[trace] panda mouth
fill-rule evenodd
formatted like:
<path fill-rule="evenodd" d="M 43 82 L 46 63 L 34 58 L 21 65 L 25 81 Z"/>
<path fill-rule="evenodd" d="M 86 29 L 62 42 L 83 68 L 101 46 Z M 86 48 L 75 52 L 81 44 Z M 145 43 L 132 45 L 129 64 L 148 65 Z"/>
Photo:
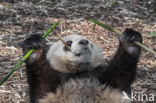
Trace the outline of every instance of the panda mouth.
<path fill-rule="evenodd" d="M 75 56 L 79 56 L 77 57 L 81 56 L 82 53 L 75 53 Z"/>
<path fill-rule="evenodd" d="M 81 51 L 83 52 L 77 53 L 76 52 L 74 53 L 76 57 L 77 55 L 79 57 L 83 54 L 89 53 L 89 48 L 85 48 Z"/>

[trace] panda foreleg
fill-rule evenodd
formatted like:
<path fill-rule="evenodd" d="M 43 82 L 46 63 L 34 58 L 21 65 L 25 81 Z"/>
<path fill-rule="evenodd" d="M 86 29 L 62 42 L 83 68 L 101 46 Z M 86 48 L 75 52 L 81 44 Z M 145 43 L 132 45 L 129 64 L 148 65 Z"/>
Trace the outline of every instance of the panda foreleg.
<path fill-rule="evenodd" d="M 45 47 L 45 42 L 43 38 L 39 35 L 37 34 L 33 34 L 35 35 L 32 35 L 24 41 L 23 46 L 23 52 L 24 56 L 31 48 L 35 49 L 35 50 L 29 57 L 25 62 L 26 64 L 26 69 L 28 81 L 29 85 L 30 103 L 36 103 L 37 99 L 44 95 L 47 91 L 49 91 L 50 86 L 49 85 L 48 77 L 50 77 L 51 73 L 50 68 L 49 70 L 48 64 L 46 60 L 43 52 Z"/>
<path fill-rule="evenodd" d="M 137 65 L 139 58 L 139 57 L 141 53 L 141 48 L 137 46 L 134 42 L 139 41 L 137 42 L 142 42 L 142 37 L 140 33 L 131 29 L 126 29 L 120 37 L 119 40 L 120 42 L 119 47 L 114 57 L 111 61 L 109 65 L 107 66 L 108 74 L 110 75 L 109 82 L 110 80 L 110 85 L 116 88 L 119 88 L 120 90 L 124 90 L 128 92 L 130 91 L 130 86 L 134 80 L 135 78 L 136 71 Z"/>

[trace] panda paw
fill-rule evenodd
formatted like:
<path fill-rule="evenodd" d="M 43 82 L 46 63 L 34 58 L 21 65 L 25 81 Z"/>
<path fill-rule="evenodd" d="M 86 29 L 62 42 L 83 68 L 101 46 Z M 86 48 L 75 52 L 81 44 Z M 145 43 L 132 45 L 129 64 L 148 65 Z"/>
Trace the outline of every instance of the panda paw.
<path fill-rule="evenodd" d="M 36 34 L 32 35 L 24 41 L 23 45 L 22 49 L 23 47 L 23 52 L 24 56 L 30 49 L 35 49 L 35 50 L 29 57 L 26 61 L 26 64 L 31 65 L 32 64 L 40 58 L 43 53 L 44 45 L 45 45 L 45 41 L 39 34 Z"/>
<path fill-rule="evenodd" d="M 34 34 L 32 35 L 24 41 L 23 46 L 23 50 L 25 51 L 26 50 L 35 49 L 36 50 L 41 49 L 44 44 L 44 41 L 42 37 L 38 34 Z"/>
<path fill-rule="evenodd" d="M 142 37 L 140 33 L 132 29 L 126 29 L 123 33 L 119 38 L 119 39 L 121 46 L 123 46 L 126 51 L 130 54 L 136 56 L 140 54 L 141 50 L 141 48 L 135 44 L 135 42 L 139 42 L 142 43 Z"/>

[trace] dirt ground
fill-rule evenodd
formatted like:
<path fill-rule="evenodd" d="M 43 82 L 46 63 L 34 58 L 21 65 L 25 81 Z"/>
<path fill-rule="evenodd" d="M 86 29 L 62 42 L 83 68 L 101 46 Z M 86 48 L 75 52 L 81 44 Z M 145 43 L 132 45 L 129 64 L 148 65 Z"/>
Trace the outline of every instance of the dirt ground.
<path fill-rule="evenodd" d="M 97 26 L 95 30 L 92 30 L 93 24 L 88 20 L 92 18 L 98 20 L 115 28 L 122 32 L 126 28 L 132 28 L 141 32 L 143 36 L 144 40 L 144 45 L 156 51 L 156 38 L 148 38 L 148 36 L 151 32 L 156 31 L 156 0 L 0 0 L 0 79 L 2 79 L 16 63 L 22 56 L 21 45 L 25 38 L 26 38 L 33 33 L 39 33 L 43 34 L 54 22 L 54 21 L 61 20 L 60 24 L 48 38 L 49 40 L 53 40 L 57 39 L 56 35 L 50 36 L 57 33 L 63 36 L 75 33 L 86 36 L 86 37 L 94 42 L 102 48 L 106 59 L 111 59 L 116 50 L 118 45 L 118 35 L 115 34 L 101 27 Z M 156 103 L 156 58 L 151 54 L 143 50 L 138 66 L 137 74 L 137 78 L 132 86 L 133 90 L 131 91 L 150 95 L 155 95 L 155 101 L 151 102 L 136 102 L 139 103 Z M 25 65 L 22 65 L 22 67 L 14 73 L 4 85 L 0 87 L 0 103 L 28 103 L 28 89 L 25 70 Z"/>

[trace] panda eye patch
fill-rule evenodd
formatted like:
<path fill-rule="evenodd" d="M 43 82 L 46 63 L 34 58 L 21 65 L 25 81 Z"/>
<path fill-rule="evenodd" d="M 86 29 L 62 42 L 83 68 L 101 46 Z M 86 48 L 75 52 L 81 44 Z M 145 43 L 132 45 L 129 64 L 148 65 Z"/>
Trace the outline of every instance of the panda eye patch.
<path fill-rule="evenodd" d="M 72 41 L 67 41 L 66 43 L 70 48 L 72 44 Z"/>

